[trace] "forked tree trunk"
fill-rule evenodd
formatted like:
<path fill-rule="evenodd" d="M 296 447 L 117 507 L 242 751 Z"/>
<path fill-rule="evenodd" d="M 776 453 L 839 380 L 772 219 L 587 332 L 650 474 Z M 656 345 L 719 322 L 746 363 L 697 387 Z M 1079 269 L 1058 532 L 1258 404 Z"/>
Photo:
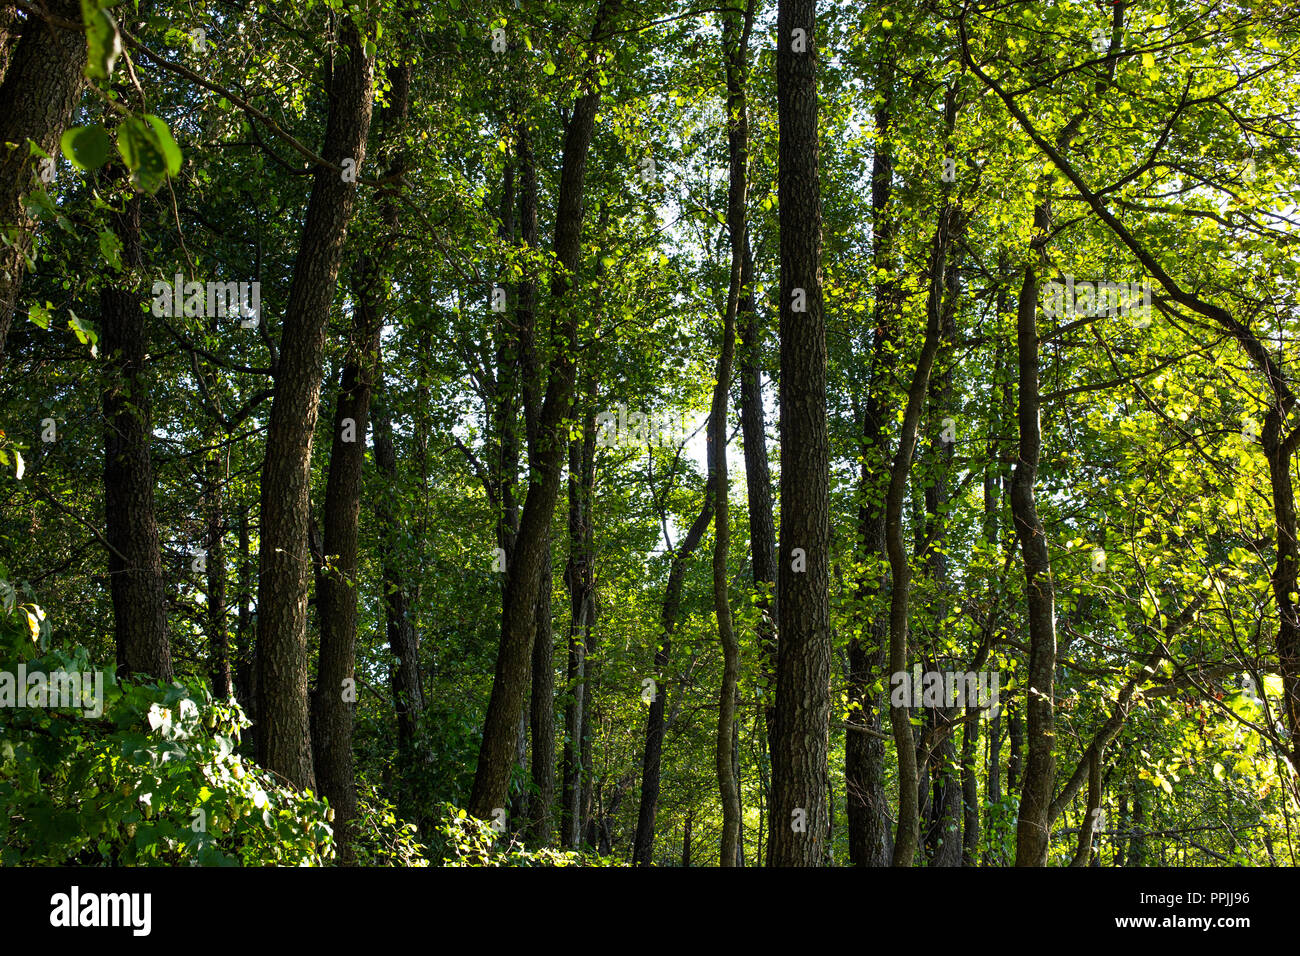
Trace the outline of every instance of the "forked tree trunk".
<path fill-rule="evenodd" d="M 327 325 L 356 189 L 336 168 L 317 167 L 284 317 L 262 476 L 258 614 L 258 762 L 296 788 L 315 788 L 309 720 L 306 623 L 311 456 L 318 416 Z M 346 159 L 362 170 L 372 108 L 373 60 L 364 53 L 360 34 L 350 18 L 342 17 L 333 65 L 323 159 L 342 168 Z"/>
<path fill-rule="evenodd" d="M 582 310 L 563 307 L 573 279 L 580 267 L 585 170 L 601 93 L 594 90 L 583 93 L 575 103 L 566 132 L 557 201 L 554 249 L 557 267 L 550 286 L 557 317 L 553 336 L 557 345 L 540 412 L 535 443 L 530 443 L 531 475 L 513 555 L 507 570 L 501 638 L 469 809 L 476 816 L 485 820 L 506 803 L 520 715 L 531 674 L 532 649 L 536 630 L 537 590 L 561 477 L 563 456 L 567 445 L 562 436 L 563 425 L 569 415 L 576 383 L 578 336 Z M 611 33 L 622 0 L 602 0 L 592 32 L 592 44 L 601 44 Z M 594 76 L 587 76 L 586 86 L 594 87 Z"/>

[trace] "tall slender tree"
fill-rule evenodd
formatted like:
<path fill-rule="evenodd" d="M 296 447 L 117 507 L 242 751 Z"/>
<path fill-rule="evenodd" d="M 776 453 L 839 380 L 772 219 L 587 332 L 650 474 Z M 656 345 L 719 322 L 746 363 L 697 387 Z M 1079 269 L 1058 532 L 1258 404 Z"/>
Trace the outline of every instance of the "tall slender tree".
<path fill-rule="evenodd" d="M 780 221 L 780 361 L 781 511 L 778 601 L 780 618 L 769 847 L 769 866 L 820 865 L 825 857 L 829 815 L 826 789 L 829 733 L 831 640 L 829 617 L 829 441 L 826 414 L 826 344 L 821 273 L 821 210 L 818 151 L 818 110 L 815 0 L 781 0 L 778 6 L 776 57 L 779 131 L 778 197 Z"/>
<path fill-rule="evenodd" d="M 333 22 L 338 34 L 330 79 L 322 165 L 316 169 L 284 317 L 262 476 L 258 606 L 258 761 L 297 788 L 315 788 L 308 710 L 306 617 L 308 556 L 307 537 L 312 443 L 318 418 L 327 324 L 356 190 L 356 171 L 363 168 L 373 100 L 373 58 L 365 52 L 357 25 L 346 14 Z"/>

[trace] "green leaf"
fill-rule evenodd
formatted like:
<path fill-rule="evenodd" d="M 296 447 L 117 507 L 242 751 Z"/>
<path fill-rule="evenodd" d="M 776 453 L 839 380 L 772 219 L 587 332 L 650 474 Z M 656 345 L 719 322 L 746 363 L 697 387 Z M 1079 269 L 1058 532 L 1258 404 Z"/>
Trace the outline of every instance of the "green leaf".
<path fill-rule="evenodd" d="M 81 0 L 82 17 L 86 30 L 88 49 L 88 57 L 85 72 L 89 78 L 105 81 L 110 79 L 116 60 L 122 51 L 122 41 L 117 25 L 113 17 L 91 0 Z"/>
<path fill-rule="evenodd" d="M 50 321 L 50 314 L 48 308 L 37 303 L 33 303 L 29 309 L 29 320 L 44 330 L 48 330 Z"/>
<path fill-rule="evenodd" d="M 180 151 L 166 126 L 159 118 L 149 115 L 142 119 L 133 116 L 126 119 L 119 128 L 117 144 L 125 164 L 132 174 L 132 180 L 141 190 L 153 194 L 165 181 L 167 176 L 180 170 Z"/>
<path fill-rule="evenodd" d="M 98 235 L 100 252 L 106 262 L 116 271 L 122 271 L 120 256 L 122 244 L 119 238 L 110 230 L 105 229 L 100 231 Z"/>
<path fill-rule="evenodd" d="M 67 130 L 61 138 L 60 145 L 62 152 L 75 167 L 83 171 L 90 171 L 98 168 L 106 162 L 109 156 L 111 144 L 107 130 L 99 125 L 87 127 L 78 127 Z"/>
<path fill-rule="evenodd" d="M 182 153 L 167 125 L 160 117 L 152 114 L 146 114 L 144 118 L 153 129 L 164 156 L 168 176 L 175 176 L 179 173 L 182 163 Z"/>

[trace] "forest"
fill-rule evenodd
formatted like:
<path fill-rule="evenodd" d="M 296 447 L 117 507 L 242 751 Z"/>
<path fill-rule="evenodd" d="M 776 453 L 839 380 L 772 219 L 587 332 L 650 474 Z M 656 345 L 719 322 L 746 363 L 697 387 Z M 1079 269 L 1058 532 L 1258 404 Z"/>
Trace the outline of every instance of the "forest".
<path fill-rule="evenodd" d="M 1265 0 L 0 0 L 0 866 L 729 867 L 1295 867 L 1300 844 L 1300 548 L 1293 468 L 1300 432 L 1300 2 Z"/>

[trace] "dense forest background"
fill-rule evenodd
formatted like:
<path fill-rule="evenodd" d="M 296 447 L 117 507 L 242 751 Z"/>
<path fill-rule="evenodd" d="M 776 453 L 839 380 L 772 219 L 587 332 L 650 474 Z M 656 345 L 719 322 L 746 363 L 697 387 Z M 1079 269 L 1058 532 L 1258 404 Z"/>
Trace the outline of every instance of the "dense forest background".
<path fill-rule="evenodd" d="M 732 0 L 137 2 L 3 0 L 0 30 L 0 655 L 0 863 L 124 864 L 1152 866 L 1294 865 L 1300 848 L 1300 573 L 1293 475 L 1299 412 L 1300 5 L 1282 0 L 921 0 L 905 3 Z M 99 675 L 95 705 L 53 700 L 54 674 Z"/>

